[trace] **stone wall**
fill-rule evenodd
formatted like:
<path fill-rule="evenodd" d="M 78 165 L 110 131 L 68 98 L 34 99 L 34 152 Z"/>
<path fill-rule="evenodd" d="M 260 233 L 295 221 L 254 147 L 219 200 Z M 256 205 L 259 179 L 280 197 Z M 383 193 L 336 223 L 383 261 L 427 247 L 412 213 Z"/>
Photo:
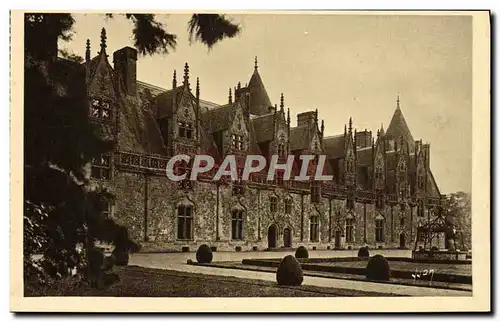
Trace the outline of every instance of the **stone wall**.
<path fill-rule="evenodd" d="M 116 170 L 111 181 L 94 183 L 95 188 L 107 190 L 114 195 L 112 215 L 118 223 L 127 226 L 131 237 L 142 246 L 142 251 L 179 251 L 188 246 L 192 252 L 200 245 L 205 243 L 224 251 L 234 251 L 238 246 L 242 251 L 251 250 L 256 246 L 259 250 L 268 249 L 268 230 L 273 224 L 276 228 L 276 248 L 284 247 L 284 233 L 287 228 L 291 233 L 291 247 L 295 248 L 302 245 L 308 248 L 325 249 L 329 248 L 354 249 L 367 245 L 371 248 L 400 248 L 400 235 L 404 234 L 405 248 L 413 248 L 416 236 L 416 226 L 422 218 L 416 218 L 416 208 L 405 207 L 403 225 L 401 225 L 400 205 L 386 205 L 384 209 L 377 209 L 374 203 L 355 202 L 353 211 L 346 209 L 346 199 L 333 199 L 321 198 L 319 203 L 311 203 L 310 194 L 291 193 L 283 187 L 263 186 L 247 186 L 244 195 L 234 197 L 231 185 L 217 185 L 210 182 L 195 182 L 192 190 L 179 190 L 177 183 L 169 181 L 166 177 Z M 184 203 L 193 204 L 193 239 L 189 241 L 177 241 L 177 206 Z M 233 209 L 241 209 L 244 213 L 243 240 L 231 240 L 231 215 Z M 385 218 L 385 239 L 382 243 L 375 240 L 375 219 L 378 215 Z M 354 240 L 349 243 L 345 237 L 345 221 L 348 217 L 354 219 Z M 319 216 L 319 241 L 311 241 L 311 216 Z M 271 212 L 271 196 L 277 199 L 277 211 Z M 285 200 L 291 200 L 291 214 L 285 214 Z M 336 234 L 340 236 L 336 245 Z"/>

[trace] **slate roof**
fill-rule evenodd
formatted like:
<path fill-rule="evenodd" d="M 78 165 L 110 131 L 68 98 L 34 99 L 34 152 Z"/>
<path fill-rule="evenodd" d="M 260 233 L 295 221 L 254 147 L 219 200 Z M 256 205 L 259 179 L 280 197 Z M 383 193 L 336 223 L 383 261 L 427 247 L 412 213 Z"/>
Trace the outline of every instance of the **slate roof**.
<path fill-rule="evenodd" d="M 310 131 L 308 125 L 304 126 L 294 127 L 290 129 L 290 147 L 291 151 L 301 150 L 308 149 L 310 144 Z"/>
<path fill-rule="evenodd" d="M 202 117 L 205 118 L 205 123 L 207 127 L 212 133 L 227 129 L 231 124 L 231 119 L 234 108 L 232 104 L 228 104 L 220 107 L 208 110 L 206 112 L 202 113 Z"/>
<path fill-rule="evenodd" d="M 386 132 L 385 133 L 385 137 L 390 138 L 397 140 L 402 136 L 405 141 L 409 144 L 411 149 L 414 150 L 414 140 L 412 135 L 406 122 L 402 112 L 399 106 L 398 106 L 395 111 Z"/>
<path fill-rule="evenodd" d="M 256 142 L 260 143 L 261 142 L 270 141 L 274 139 L 274 113 L 271 113 L 264 115 L 252 118 L 251 118 L 250 122 L 253 126 L 255 134 L 255 138 Z"/>
<path fill-rule="evenodd" d="M 256 67 L 252 75 L 248 84 L 248 88 L 250 93 L 250 114 L 259 115 L 267 114 L 269 111 L 269 107 L 273 106 L 270 100 L 266 90 L 264 86 L 260 75 Z"/>
<path fill-rule="evenodd" d="M 345 139 L 344 134 L 341 134 L 337 135 L 328 137 L 324 137 L 323 142 L 323 148 L 325 152 L 326 155 L 330 158 L 334 159 L 343 157 L 345 152 Z"/>

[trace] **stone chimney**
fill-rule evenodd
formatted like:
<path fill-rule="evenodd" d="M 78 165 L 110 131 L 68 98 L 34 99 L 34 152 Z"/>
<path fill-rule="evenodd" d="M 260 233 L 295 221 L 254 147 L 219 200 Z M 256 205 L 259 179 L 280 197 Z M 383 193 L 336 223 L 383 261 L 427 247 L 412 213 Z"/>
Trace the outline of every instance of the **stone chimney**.
<path fill-rule="evenodd" d="M 136 63 L 137 59 L 137 50 L 133 48 L 127 46 L 113 53 L 113 57 L 114 69 L 120 76 L 124 83 L 127 95 L 135 96 L 137 93 Z"/>
<path fill-rule="evenodd" d="M 304 112 L 297 115 L 297 126 L 304 126 L 312 124 L 315 120 L 316 116 L 316 112 L 314 111 L 307 111 L 309 112 Z"/>
<path fill-rule="evenodd" d="M 356 138 L 357 148 L 363 148 L 370 147 L 372 143 L 372 132 L 365 129 L 364 131 L 356 132 Z"/>

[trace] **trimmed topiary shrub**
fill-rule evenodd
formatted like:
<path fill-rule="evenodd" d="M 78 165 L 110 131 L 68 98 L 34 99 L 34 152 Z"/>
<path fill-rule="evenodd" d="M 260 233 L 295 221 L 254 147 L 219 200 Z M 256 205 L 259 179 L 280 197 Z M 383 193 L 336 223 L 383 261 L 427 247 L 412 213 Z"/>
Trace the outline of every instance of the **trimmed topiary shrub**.
<path fill-rule="evenodd" d="M 390 279 L 390 267 L 388 262 L 384 256 L 377 254 L 370 259 L 366 268 L 366 275 L 367 279 L 372 280 L 381 280 L 386 281 Z"/>
<path fill-rule="evenodd" d="M 217 251 L 217 247 L 213 246 L 210 247 L 210 248 L 212 252 L 216 252 Z"/>
<path fill-rule="evenodd" d="M 187 262 L 187 264 L 193 264 L 193 261 L 190 259 L 188 259 Z"/>
<path fill-rule="evenodd" d="M 189 252 L 190 250 L 191 249 L 187 246 L 182 247 L 182 250 L 180 251 L 185 252 Z"/>
<path fill-rule="evenodd" d="M 198 249 L 196 253 L 196 258 L 198 263 L 211 263 L 213 256 L 212 252 L 209 246 L 205 244 L 202 244 Z"/>
<path fill-rule="evenodd" d="M 314 246 L 313 245 L 312 250 L 316 250 L 317 248 L 318 247 Z"/>
<path fill-rule="evenodd" d="M 236 252 L 241 252 L 242 249 L 241 246 L 236 246 L 235 249 Z"/>
<path fill-rule="evenodd" d="M 431 251 L 435 252 L 439 250 L 440 249 L 436 246 L 432 246 Z"/>
<path fill-rule="evenodd" d="M 257 246 L 253 246 L 252 249 L 254 251 L 258 251 L 258 247 Z"/>
<path fill-rule="evenodd" d="M 347 248 L 348 250 L 352 250 L 352 246 L 350 244 Z"/>
<path fill-rule="evenodd" d="M 302 284 L 303 280 L 303 272 L 300 264 L 295 257 L 291 255 L 287 255 L 281 262 L 277 270 L 276 276 L 277 282 L 280 285 L 294 286 L 298 286 Z"/>
<path fill-rule="evenodd" d="M 358 252 L 358 257 L 362 258 L 366 258 L 370 257 L 369 251 L 367 246 L 363 246 L 365 247 L 361 247 Z"/>
<path fill-rule="evenodd" d="M 331 250 L 331 246 L 329 244 L 327 247 L 327 250 Z"/>
<path fill-rule="evenodd" d="M 303 246 L 299 246 L 296 251 L 295 254 L 295 258 L 307 258 L 309 257 L 308 250 Z"/>
<path fill-rule="evenodd" d="M 112 255 L 114 258 L 115 265 L 120 266 L 124 266 L 128 265 L 129 261 L 129 252 L 125 250 L 119 248 L 115 248 L 112 253 Z"/>

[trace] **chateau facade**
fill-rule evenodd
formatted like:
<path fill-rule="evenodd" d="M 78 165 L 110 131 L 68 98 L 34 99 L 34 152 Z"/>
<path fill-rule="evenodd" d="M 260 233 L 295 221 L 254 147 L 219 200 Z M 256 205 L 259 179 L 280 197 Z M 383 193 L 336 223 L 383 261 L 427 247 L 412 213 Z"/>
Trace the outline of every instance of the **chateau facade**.
<path fill-rule="evenodd" d="M 172 88 L 164 89 L 136 80 L 137 50 L 127 47 L 114 52 L 112 66 L 106 52 L 106 36 L 103 28 L 99 53 L 92 58 L 89 41 L 83 64 L 68 63 L 68 70 L 77 69 L 85 78 L 89 102 L 89 117 L 99 124 L 103 138 L 115 142 L 115 150 L 95 160 L 89 167 L 93 189 L 110 193 L 108 215 L 127 227 L 130 235 L 146 251 L 165 251 L 196 250 L 199 245 L 206 244 L 219 250 L 249 250 L 305 246 L 309 249 L 348 249 L 368 245 L 372 248 L 413 248 L 418 238 L 417 227 L 433 219 L 439 210 L 441 195 L 430 169 L 430 146 L 413 138 L 404 118 L 398 98 L 393 116 L 386 131 L 382 128 L 375 134 L 366 130 L 358 131 L 350 119 L 338 135 L 327 137 L 317 111 L 299 113 L 294 127 L 282 95 L 277 105 L 272 104 L 260 75 L 256 60 L 248 85 L 230 88 L 227 103 L 217 104 L 203 100 L 200 82 L 190 76 L 188 63 L 179 74 L 173 71 Z M 300 154 L 326 155 L 325 173 L 334 176 L 330 182 L 283 181 L 279 172 L 274 182 L 267 181 L 267 168 L 260 173 L 252 174 L 248 182 L 212 181 L 216 169 L 199 177 L 197 181 L 172 182 L 166 177 L 165 170 L 170 157 L 179 154 L 210 154 L 219 165 L 226 155 L 234 154 L 241 169 L 245 156 L 251 154 L 263 155 L 269 161 L 272 155 L 278 155 L 283 164 L 289 155 L 295 156 L 292 178 L 300 169 Z M 190 171 L 181 165 L 175 171 Z M 310 174 L 315 172 L 315 163 L 311 163 Z"/>

